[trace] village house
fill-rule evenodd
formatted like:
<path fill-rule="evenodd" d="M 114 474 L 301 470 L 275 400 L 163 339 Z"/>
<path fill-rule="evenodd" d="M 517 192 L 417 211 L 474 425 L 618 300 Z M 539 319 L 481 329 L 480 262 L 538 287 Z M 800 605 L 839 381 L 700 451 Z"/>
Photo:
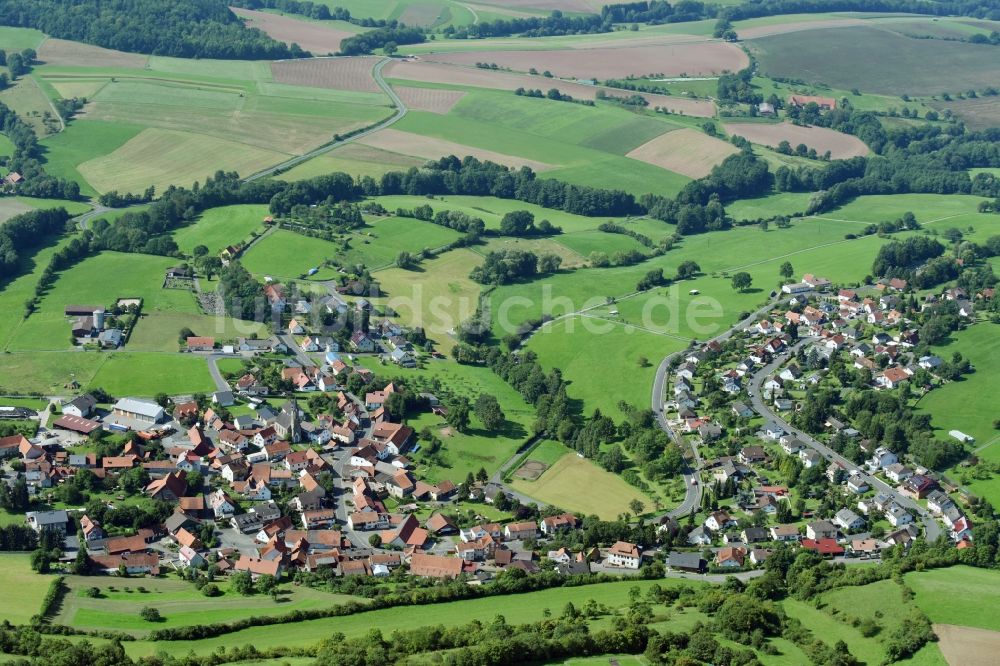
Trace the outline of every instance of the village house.
<path fill-rule="evenodd" d="M 641 549 L 636 545 L 628 542 L 618 541 L 608 550 L 607 557 L 607 566 L 631 569 L 639 569 L 641 562 Z"/>

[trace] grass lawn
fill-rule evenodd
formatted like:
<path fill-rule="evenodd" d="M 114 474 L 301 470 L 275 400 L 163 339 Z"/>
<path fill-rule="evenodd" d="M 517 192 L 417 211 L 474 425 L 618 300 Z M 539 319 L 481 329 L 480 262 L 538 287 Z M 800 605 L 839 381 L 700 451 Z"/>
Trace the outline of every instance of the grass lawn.
<path fill-rule="evenodd" d="M 443 440 L 441 450 L 431 457 L 423 450 L 410 455 L 417 463 L 418 475 L 433 483 L 446 478 L 457 483 L 465 479 L 466 475 L 483 467 L 491 473 L 511 457 L 529 436 L 535 413 L 534 409 L 523 401 L 520 395 L 487 368 L 462 365 L 449 361 L 429 361 L 425 368 L 407 369 L 380 365 L 373 357 L 362 357 L 362 363 L 372 369 L 380 378 L 400 377 L 411 387 L 432 392 L 444 403 L 461 396 L 474 402 L 480 393 L 495 395 L 507 417 L 501 433 L 492 433 L 484 430 L 474 414 L 469 432 L 461 433 L 446 427 L 444 420 L 428 412 L 407 420 L 407 424 L 419 432 L 427 426 Z"/>
<path fill-rule="evenodd" d="M 477 620 L 488 622 L 498 614 L 504 615 L 510 623 L 527 623 L 542 620 L 544 608 L 556 614 L 569 602 L 580 608 L 590 597 L 614 609 L 627 606 L 630 588 L 638 587 L 643 591 L 657 583 L 662 586 L 698 584 L 693 582 L 665 579 L 656 581 L 639 580 L 573 587 L 556 588 L 532 593 L 423 605 L 417 613 L 410 606 L 366 612 L 348 616 L 250 629 L 211 639 L 154 643 L 143 641 L 122 643 L 131 657 L 154 654 L 159 649 L 175 655 L 185 655 L 191 650 L 198 654 L 207 654 L 221 646 L 229 646 L 249 641 L 259 649 L 287 645 L 310 645 L 334 631 L 342 632 L 349 637 L 363 635 L 372 627 L 389 627 L 402 631 L 437 625 L 454 626 Z"/>
<path fill-rule="evenodd" d="M 174 232 L 173 237 L 181 251 L 190 255 L 194 247 L 201 245 L 207 246 L 210 255 L 216 254 L 228 245 L 239 243 L 248 237 L 252 231 L 261 230 L 264 217 L 269 214 L 267 205 L 234 205 L 207 210 L 193 223 Z"/>
<path fill-rule="evenodd" d="M 161 392 L 171 395 L 201 392 L 211 392 L 215 386 L 210 376 L 205 359 L 187 354 L 176 354 L 133 352 L 117 352 L 102 355 L 106 360 L 85 388 L 102 388 L 113 395 L 153 396 Z"/>
<path fill-rule="evenodd" d="M 604 470 L 592 462 L 573 453 L 566 453 L 536 481 L 528 481 L 515 478 L 510 484 L 515 490 L 547 503 L 572 511 L 578 511 L 588 515 L 596 515 L 603 519 L 612 520 L 622 513 L 631 512 L 629 502 L 634 499 L 641 501 L 648 508 L 652 506 L 651 498 L 627 483 L 620 477 Z"/>
<path fill-rule="evenodd" d="M 37 392 L 48 395 L 65 393 L 67 383 L 75 379 L 82 385 L 87 385 L 107 359 L 107 355 L 66 351 L 62 352 L 21 352 L 0 354 L 0 387 L 5 392 Z"/>
<path fill-rule="evenodd" d="M 31 570 L 29 553 L 1 553 L 0 558 L 0 586 L 4 591 L 4 602 L 0 606 L 0 621 L 8 621 L 14 625 L 27 624 L 31 617 L 39 612 L 43 600 L 53 577 L 38 574 Z M 23 517 L 19 517 L 19 522 L 23 522 Z"/>
<path fill-rule="evenodd" d="M 320 266 L 326 259 L 336 256 L 341 250 L 340 245 L 321 239 L 307 237 L 287 230 L 279 229 L 267 237 L 258 242 L 242 257 L 241 262 L 248 271 L 257 275 L 269 275 L 278 278 L 297 278 L 306 274 L 309 269 Z"/>
<path fill-rule="evenodd" d="M 742 220 L 772 217 L 776 215 L 793 215 L 805 213 L 812 193 L 798 193 L 784 192 L 758 198 L 739 200 L 726 205 L 726 212 L 736 220 Z"/>
<path fill-rule="evenodd" d="M 569 448 L 559 442 L 551 440 L 542 440 L 528 455 L 526 459 L 543 463 L 550 466 L 554 464 L 564 456 L 573 452 Z"/>
<path fill-rule="evenodd" d="M 302 586 L 295 587 L 285 584 L 281 602 L 275 603 L 269 595 L 242 596 L 232 591 L 224 581 L 219 586 L 223 593 L 220 597 L 207 598 L 191 584 L 173 577 L 120 579 L 70 576 L 65 580 L 70 588 L 56 621 L 62 624 L 84 629 L 105 629 L 141 632 L 153 629 L 206 623 L 231 621 L 245 617 L 283 614 L 295 610 L 326 608 L 355 598 L 350 596 L 332 594 Z M 139 611 L 145 606 L 156 607 L 165 619 L 152 625 L 139 617 Z M 85 590 L 96 585 L 101 591 L 102 597 L 92 598 L 85 595 Z"/>
<path fill-rule="evenodd" d="M 415 254 L 424 249 L 436 249 L 448 244 L 459 238 L 461 234 L 448 228 L 412 218 L 389 217 L 376 220 L 351 237 L 350 249 L 342 253 L 342 258 L 350 264 L 362 263 L 374 270 L 393 265 L 399 253 L 405 250 Z"/>
<path fill-rule="evenodd" d="M 983 610 L 996 607 L 1000 602 L 1000 572 L 962 566 L 910 573 L 905 576 L 906 583 L 915 591 L 915 601 L 934 623 L 949 624 L 1000 631 L 1000 615 Z"/>

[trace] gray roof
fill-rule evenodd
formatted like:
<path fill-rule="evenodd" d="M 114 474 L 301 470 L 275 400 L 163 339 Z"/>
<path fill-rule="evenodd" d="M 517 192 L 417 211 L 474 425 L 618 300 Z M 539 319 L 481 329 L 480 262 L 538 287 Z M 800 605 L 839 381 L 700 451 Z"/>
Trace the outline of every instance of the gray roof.
<path fill-rule="evenodd" d="M 705 567 L 705 562 L 700 553 L 692 552 L 672 552 L 668 554 L 667 565 L 671 567 L 690 569 L 701 569 Z"/>
<path fill-rule="evenodd" d="M 75 398 L 65 406 L 73 406 L 78 408 L 82 411 L 87 411 L 94 408 L 97 403 L 96 399 L 90 394 L 85 394 Z"/>
<path fill-rule="evenodd" d="M 115 405 L 115 409 L 119 409 L 126 412 L 138 414 L 156 419 L 162 418 L 164 414 L 164 409 L 154 402 L 132 398 L 121 398 Z"/>
<path fill-rule="evenodd" d="M 64 510 L 57 510 L 53 511 L 47 511 L 27 512 L 26 517 L 37 525 L 50 525 L 65 524 L 68 520 L 68 513 Z"/>

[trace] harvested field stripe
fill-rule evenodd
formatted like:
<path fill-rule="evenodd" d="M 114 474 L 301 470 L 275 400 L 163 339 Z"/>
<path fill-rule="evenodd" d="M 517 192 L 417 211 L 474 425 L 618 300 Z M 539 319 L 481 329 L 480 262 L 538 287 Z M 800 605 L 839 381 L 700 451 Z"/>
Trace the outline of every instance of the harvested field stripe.
<path fill-rule="evenodd" d="M 867 155 L 870 151 L 866 144 L 856 137 L 829 129 L 815 126 L 804 127 L 785 122 L 776 124 L 760 123 L 725 123 L 723 127 L 727 133 L 744 137 L 751 142 L 776 148 L 783 141 L 787 141 L 794 148 L 800 144 L 805 144 L 808 148 L 815 149 L 816 153 L 821 156 L 829 150 L 833 159 L 844 159 Z"/>
<path fill-rule="evenodd" d="M 514 167 L 527 166 L 538 172 L 553 168 L 550 164 L 524 158 L 481 149 L 445 140 L 393 129 L 385 129 L 361 139 L 357 143 L 377 148 L 428 159 L 439 159 L 444 156 L 453 155 L 460 157 L 471 155 L 483 160 L 488 160 Z"/>
<path fill-rule="evenodd" d="M 278 61 L 270 63 L 275 82 L 295 85 L 367 92 L 381 92 L 373 77 L 373 68 L 382 59 L 374 56 L 359 56 L 355 57 L 336 57 Z"/>
<path fill-rule="evenodd" d="M 726 157 L 739 152 L 737 148 L 727 142 L 709 136 L 698 130 L 687 128 L 665 133 L 627 153 L 627 157 L 644 162 L 697 179 L 708 175 L 714 167 L 723 161 Z"/>

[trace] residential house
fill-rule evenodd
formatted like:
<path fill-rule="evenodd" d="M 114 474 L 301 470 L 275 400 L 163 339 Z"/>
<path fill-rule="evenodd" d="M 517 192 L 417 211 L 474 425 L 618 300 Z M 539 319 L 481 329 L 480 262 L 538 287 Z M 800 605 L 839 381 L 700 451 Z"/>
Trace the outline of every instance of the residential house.
<path fill-rule="evenodd" d="M 810 539 L 816 540 L 823 539 L 836 539 L 838 531 L 836 526 L 830 522 L 825 520 L 820 520 L 807 524 L 806 529 L 806 536 Z"/>
<path fill-rule="evenodd" d="M 838 511 L 833 518 L 833 523 L 838 526 L 846 532 L 854 532 L 864 528 L 865 524 L 864 519 L 856 514 L 847 507 Z"/>
<path fill-rule="evenodd" d="M 508 524 L 504 528 L 504 537 L 508 540 L 520 540 L 533 539 L 537 536 L 538 526 L 534 521 L 526 521 Z"/>
<path fill-rule="evenodd" d="M 636 545 L 628 542 L 618 541 L 608 550 L 606 564 L 611 567 L 618 567 L 630 569 L 639 569 L 641 562 L 641 549 Z"/>

